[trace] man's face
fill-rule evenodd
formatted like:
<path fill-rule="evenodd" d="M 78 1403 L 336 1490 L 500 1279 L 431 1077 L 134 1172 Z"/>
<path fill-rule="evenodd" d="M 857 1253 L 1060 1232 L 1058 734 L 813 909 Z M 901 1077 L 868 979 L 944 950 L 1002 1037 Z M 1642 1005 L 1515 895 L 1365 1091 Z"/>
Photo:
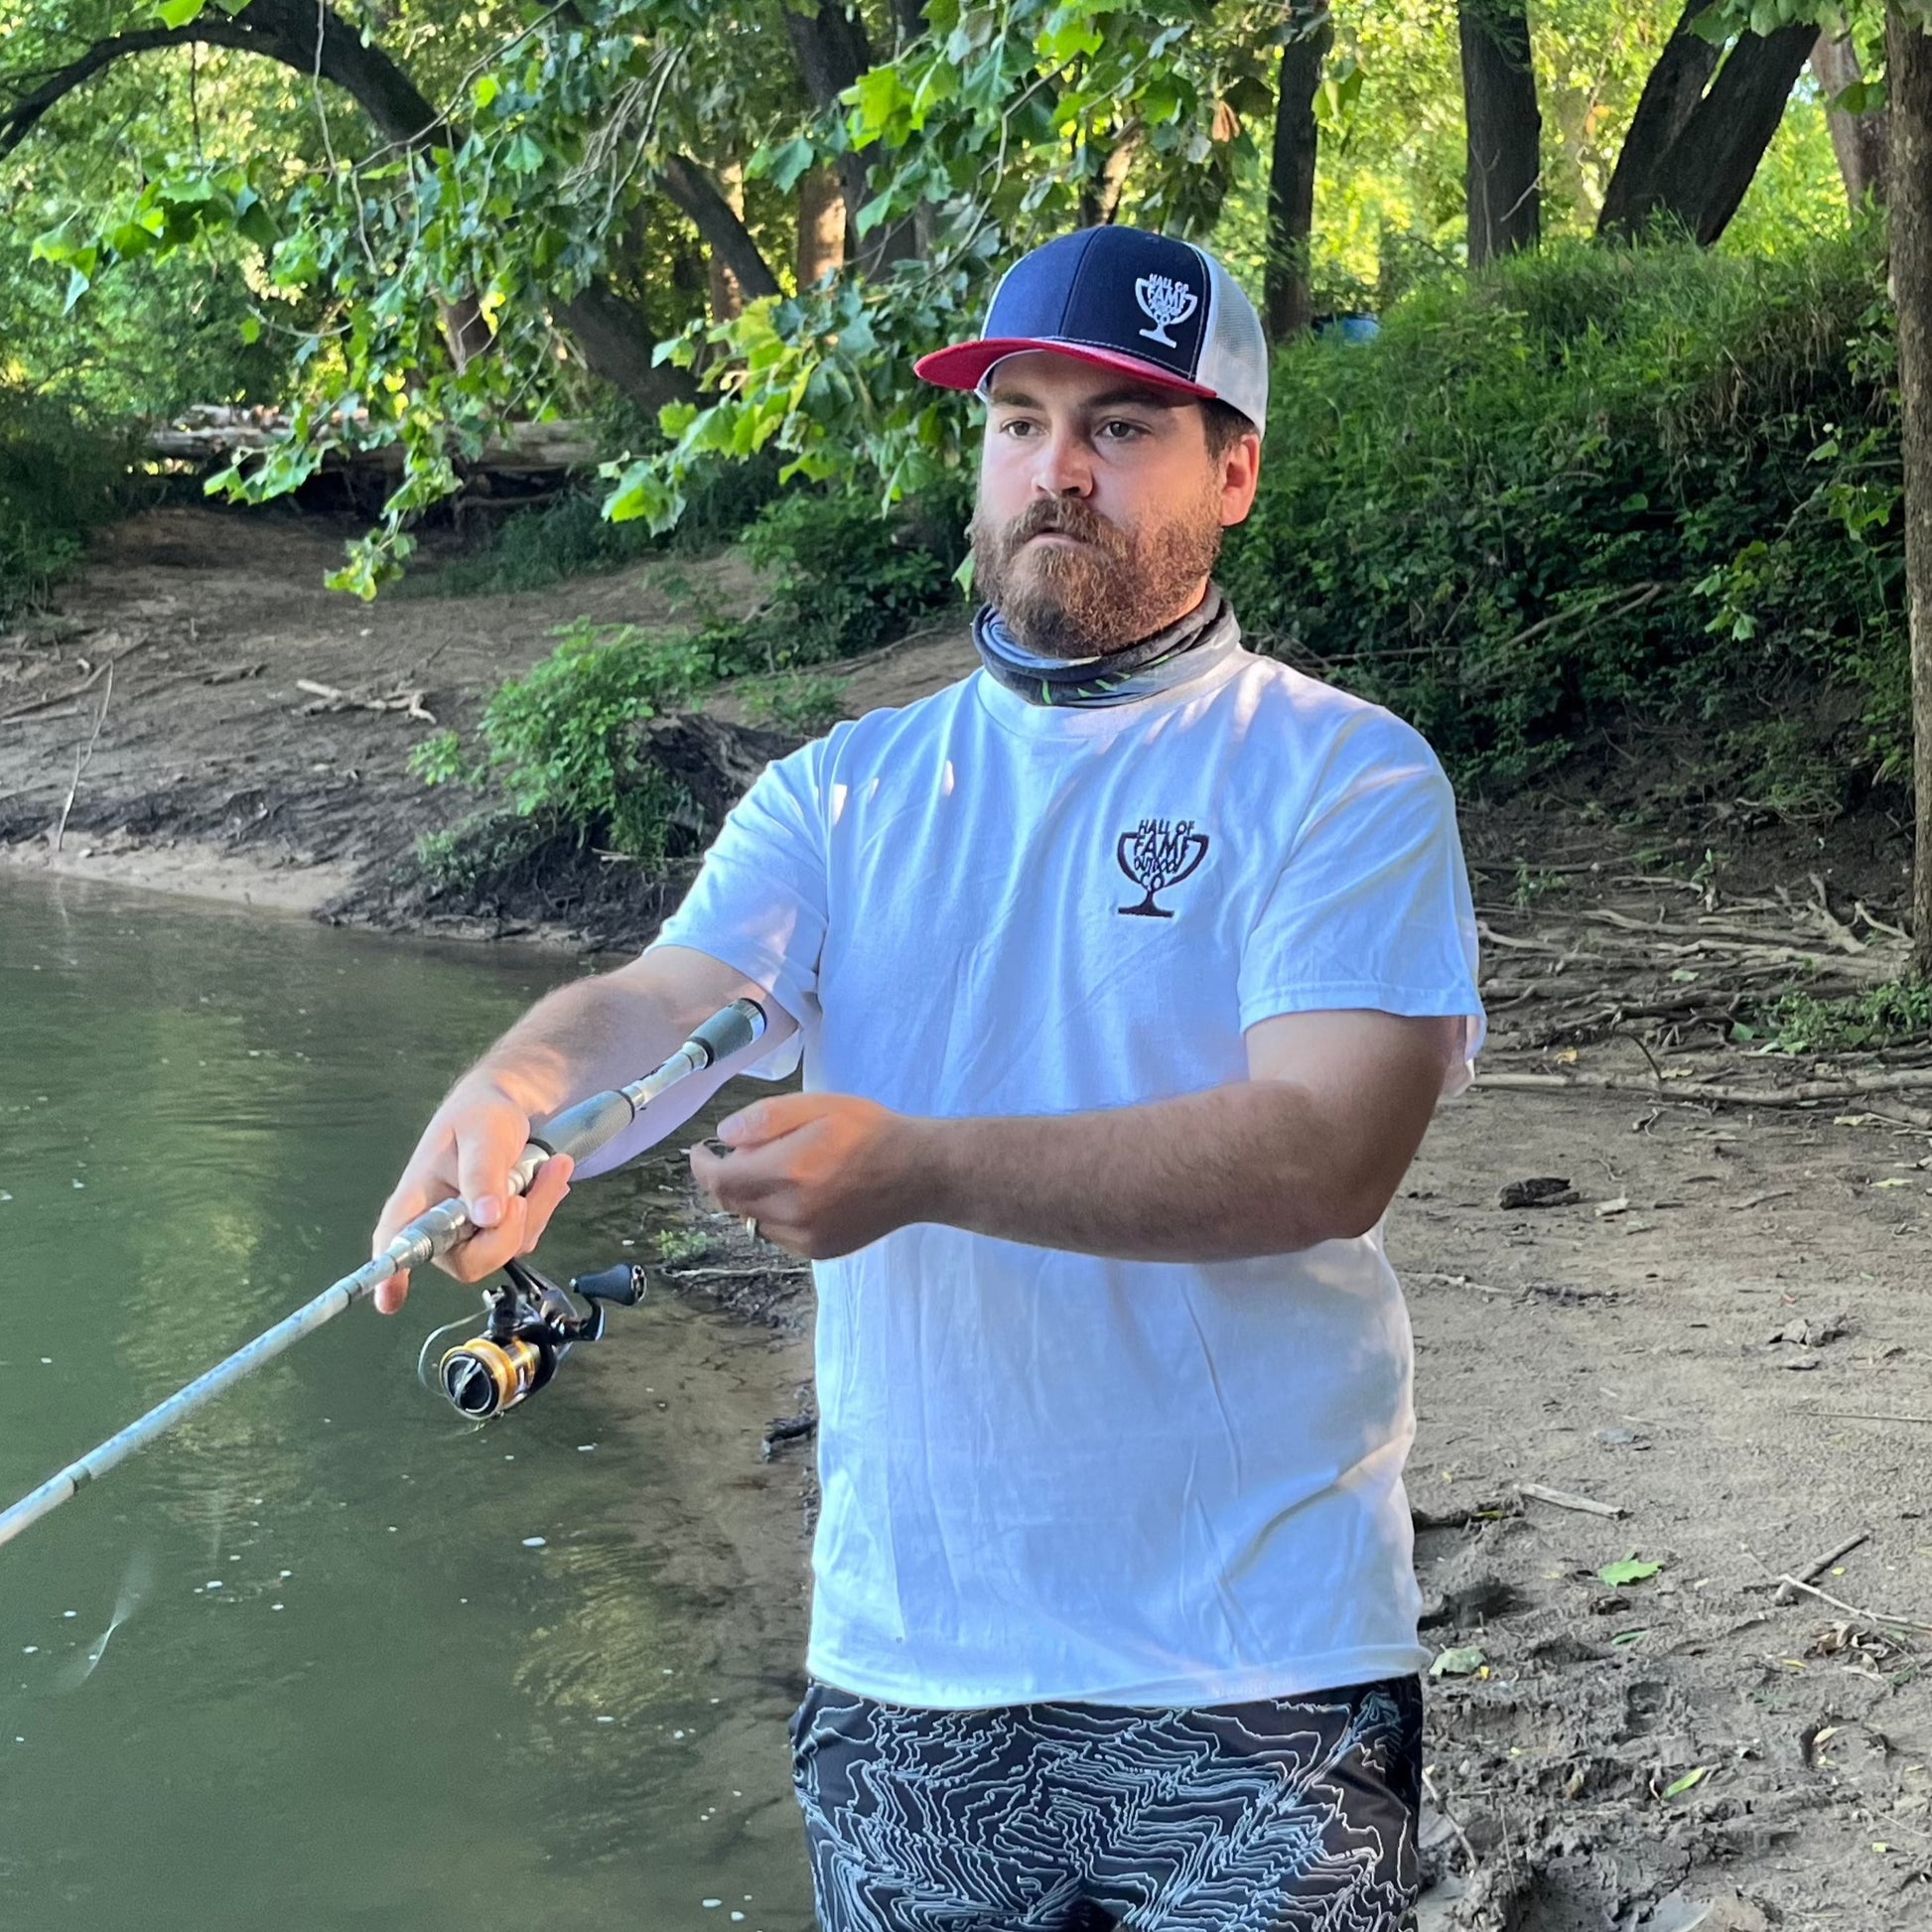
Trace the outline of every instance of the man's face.
<path fill-rule="evenodd" d="M 1120 650 L 1175 622 L 1198 604 L 1218 554 L 1223 530 L 1246 517 L 1258 475 L 1259 439 L 1248 434 L 1218 460 L 1209 454 L 1203 412 L 1191 398 L 1071 357 L 1041 351 L 1011 356 L 994 371 L 973 532 L 976 591 L 999 610 L 1020 644 L 1042 655 L 1076 659 Z"/>

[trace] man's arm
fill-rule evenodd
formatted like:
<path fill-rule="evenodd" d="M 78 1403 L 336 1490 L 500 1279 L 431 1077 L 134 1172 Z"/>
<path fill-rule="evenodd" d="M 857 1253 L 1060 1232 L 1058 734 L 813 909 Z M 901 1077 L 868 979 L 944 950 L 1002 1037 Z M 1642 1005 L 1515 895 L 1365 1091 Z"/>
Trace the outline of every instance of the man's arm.
<path fill-rule="evenodd" d="M 530 1137 L 532 1125 L 583 1098 L 633 1080 L 668 1058 L 703 1020 L 738 997 L 757 997 L 766 1008 L 770 1024 L 758 1053 L 766 1053 L 793 1031 L 795 1023 L 738 971 L 699 951 L 669 946 L 653 949 L 617 972 L 577 981 L 550 994 L 508 1031 L 451 1090 L 422 1136 L 375 1228 L 372 1251 L 378 1251 L 399 1228 L 437 1201 L 460 1194 L 482 1231 L 435 1265 L 463 1281 L 480 1281 L 513 1256 L 531 1251 L 568 1187 L 572 1165 L 566 1157 L 545 1163 L 522 1198 L 506 1193 L 507 1174 Z M 678 1083 L 594 1162 L 597 1172 L 614 1167 L 687 1120 L 745 1062 L 741 1056 Z M 408 1276 L 399 1275 L 377 1292 L 377 1308 L 393 1313 L 407 1296 Z"/>
<path fill-rule="evenodd" d="M 910 1118 L 844 1095 L 787 1095 L 760 1101 L 724 1124 L 719 1135 L 734 1151 L 726 1158 L 695 1149 L 692 1172 L 725 1208 L 757 1218 L 763 1235 L 793 1252 L 822 1259 L 852 1251 L 908 1222 L 941 1222 L 1017 1242 L 1134 1260 L 1212 1261 L 1288 1252 L 1367 1232 L 1384 1212 L 1425 1134 L 1460 1034 L 1461 1021 L 1348 1011 L 1280 1016 L 1248 1031 L 1249 1079 L 1175 1099 L 1077 1115 L 947 1120 Z"/>

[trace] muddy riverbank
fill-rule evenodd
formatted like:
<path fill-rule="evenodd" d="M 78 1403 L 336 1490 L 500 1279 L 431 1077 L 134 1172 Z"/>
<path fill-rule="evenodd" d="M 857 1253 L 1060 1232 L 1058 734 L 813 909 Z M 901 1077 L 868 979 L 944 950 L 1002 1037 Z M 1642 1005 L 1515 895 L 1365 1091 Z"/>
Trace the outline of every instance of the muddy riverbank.
<path fill-rule="evenodd" d="M 1669 747 L 1616 756 L 1554 792 L 1467 814 L 1495 1034 L 1481 1088 L 1444 1112 L 1391 1217 L 1389 1240 L 1415 1311 L 1420 1436 L 1411 1474 L 1432 1640 L 1446 1656 L 1431 1699 L 1430 1924 L 1550 1932 L 1932 1926 L 1932 1441 L 1924 1266 L 1932 1200 L 1932 1054 L 1907 1046 L 1801 1060 L 1766 1053 L 1762 1011 L 1782 988 L 1856 991 L 1901 970 L 1902 830 L 1877 815 L 1830 826 L 1792 825 L 1746 803 L 1672 790 Z M 526 597 L 350 603 L 319 589 L 340 531 L 190 509 L 140 519 L 115 533 L 43 630 L 0 644 L 0 826 L 11 860 L 379 920 L 381 868 L 468 803 L 415 784 L 407 749 L 435 726 L 469 724 L 495 681 L 541 656 L 559 621 L 674 621 L 678 590 L 654 565 Z M 795 1333 L 810 1311 L 799 1270 L 696 1211 L 667 1277 Z M 851 708 L 913 697 L 971 662 L 957 632 L 884 653 L 854 668 Z M 809 1389 L 772 1389 L 773 1459 L 808 1464 Z M 684 1185 L 670 1151 L 639 1171 L 667 1197 Z M 802 1552 L 787 1508 L 780 1573 L 802 1587 Z M 747 573 L 712 565 L 717 596 L 757 597 Z M 500 914 L 473 932 L 561 937 Z M 1857 1536 L 1802 1591 L 1778 1585 Z"/>

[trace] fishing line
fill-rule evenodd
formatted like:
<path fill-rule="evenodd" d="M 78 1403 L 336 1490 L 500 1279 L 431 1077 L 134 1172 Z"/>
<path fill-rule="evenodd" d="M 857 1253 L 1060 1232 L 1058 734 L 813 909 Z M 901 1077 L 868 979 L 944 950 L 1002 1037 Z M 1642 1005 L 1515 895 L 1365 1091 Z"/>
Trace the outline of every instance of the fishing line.
<path fill-rule="evenodd" d="M 0 1544 L 4 1544 L 200 1407 L 396 1276 L 446 1254 L 479 1231 L 466 1202 L 454 1196 L 437 1203 L 398 1232 L 381 1252 L 1 1513 Z M 521 1195 L 545 1162 L 562 1154 L 579 1160 L 607 1146 L 632 1124 L 638 1113 L 673 1086 L 752 1046 L 766 1032 L 766 1013 L 756 1001 L 741 998 L 706 1020 L 671 1057 L 637 1081 L 591 1096 L 544 1123 L 534 1133 L 506 1178 L 506 1192 Z M 549 1362 L 541 1377 L 518 1357 L 513 1378 L 498 1385 L 503 1398 L 488 1408 L 474 1407 L 451 1382 L 447 1356 L 444 1387 L 461 1409 L 478 1416 L 497 1413 L 540 1385 L 571 1340 L 602 1334 L 603 1301 L 634 1302 L 639 1288 L 634 1270 L 628 1288 L 600 1277 L 583 1278 L 579 1292 L 595 1295 L 591 1316 L 579 1316 L 565 1299 L 566 1321 L 547 1301 L 531 1343 Z M 481 1396 L 489 1392 L 477 1357 L 484 1341 L 497 1345 L 494 1332 L 466 1351 L 467 1386 Z M 563 1293 L 532 1278 L 555 1298 Z"/>

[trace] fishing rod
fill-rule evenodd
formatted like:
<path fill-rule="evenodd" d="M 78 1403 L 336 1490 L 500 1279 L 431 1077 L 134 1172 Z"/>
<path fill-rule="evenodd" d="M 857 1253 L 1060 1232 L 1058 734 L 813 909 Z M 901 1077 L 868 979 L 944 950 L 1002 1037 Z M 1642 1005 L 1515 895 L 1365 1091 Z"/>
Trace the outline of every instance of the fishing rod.
<path fill-rule="evenodd" d="M 401 1228 L 380 1253 L 0 1513 L 0 1546 L 6 1543 L 150 1441 L 391 1279 L 447 1253 L 478 1231 L 466 1203 L 453 1195 Z M 559 1289 L 527 1270 L 512 1268 L 513 1294 L 488 1295 L 492 1331 L 445 1357 L 444 1390 L 467 1414 L 495 1414 L 541 1385 L 570 1341 L 601 1336 L 605 1300 L 635 1303 L 637 1282 L 628 1269 L 580 1279 L 571 1285 L 592 1302 L 592 1317 L 580 1317 Z M 760 1038 L 767 1025 L 764 1009 L 752 999 L 740 999 L 705 1021 L 670 1058 L 636 1082 L 594 1095 L 539 1125 L 509 1173 L 507 1191 L 521 1195 L 543 1163 L 561 1154 L 580 1160 L 614 1141 L 646 1105 L 682 1080 L 730 1057 Z M 484 1343 L 523 1342 L 533 1355 L 498 1380 L 498 1364 L 476 1352 Z M 496 1383 L 497 1400 L 486 1404 L 481 1391 L 464 1400 L 479 1371 Z M 630 1275 L 628 1294 L 614 1276 Z"/>

